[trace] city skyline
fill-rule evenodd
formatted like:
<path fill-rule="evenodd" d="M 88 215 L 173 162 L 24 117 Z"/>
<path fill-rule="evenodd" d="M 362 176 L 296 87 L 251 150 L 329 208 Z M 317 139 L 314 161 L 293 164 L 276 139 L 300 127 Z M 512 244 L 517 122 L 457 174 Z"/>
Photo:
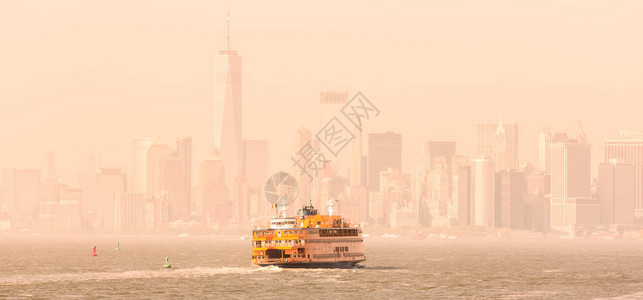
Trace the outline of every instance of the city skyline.
<path fill-rule="evenodd" d="M 168 141 L 181 134 L 192 135 L 195 145 L 194 162 L 207 157 L 208 138 L 214 134 L 205 124 L 211 123 L 214 54 L 226 47 L 226 9 L 233 10 L 235 31 L 234 48 L 244 50 L 244 118 L 261 121 L 244 125 L 244 138 L 269 139 L 276 154 L 292 148 L 290 141 L 279 137 L 301 124 L 314 130 L 318 113 L 314 104 L 321 90 L 354 91 L 360 90 L 379 101 L 383 115 L 369 125 L 365 134 L 389 131 L 405 133 L 404 157 L 413 157 L 420 149 L 412 147 L 426 140 L 455 140 L 464 154 L 474 155 L 476 144 L 471 142 L 476 134 L 469 127 L 451 123 L 446 115 L 461 114 L 460 123 L 496 120 L 500 114 L 508 121 L 520 121 L 521 161 L 537 162 L 536 135 L 542 126 L 568 128 L 581 119 L 590 135 L 590 144 L 597 145 L 605 139 L 617 137 L 620 130 L 639 130 L 633 110 L 617 111 L 618 107 L 634 105 L 643 93 L 631 71 L 639 61 L 633 56 L 643 46 L 632 36 L 638 36 L 640 26 L 616 27 L 641 22 L 631 18 L 633 12 L 617 6 L 600 24 L 612 25 L 592 36 L 592 40 L 562 39 L 568 35 L 542 29 L 543 36 L 527 22 L 515 29 L 498 28 L 483 22 L 486 16 L 453 28 L 426 26 L 418 14 L 401 7 L 408 20 L 395 25 L 400 16 L 387 13 L 392 3 L 384 2 L 380 8 L 370 8 L 369 13 L 393 24 L 366 23 L 389 32 L 399 33 L 397 47 L 415 45 L 424 50 L 435 39 L 442 38 L 451 43 L 439 43 L 423 58 L 434 65 L 429 72 L 417 77 L 418 69 L 404 60 L 388 67 L 406 75 L 394 80 L 386 76 L 364 76 L 373 57 L 352 55 L 357 51 L 368 49 L 384 55 L 383 39 L 369 40 L 358 35 L 346 56 L 352 59 L 329 64 L 325 57 L 335 57 L 335 51 L 320 57 L 326 66 L 312 74 L 296 67 L 304 53 L 324 53 L 285 38 L 286 33 L 300 36 L 298 32 L 285 31 L 279 22 L 297 23 L 307 15 L 295 16 L 276 10 L 273 18 L 258 23 L 283 43 L 266 44 L 266 38 L 256 34 L 255 15 L 269 9 L 262 5 L 237 10 L 203 2 L 185 11 L 174 12 L 172 4 L 158 4 L 161 13 L 177 15 L 171 19 L 179 34 L 167 32 L 158 15 L 146 16 L 151 32 L 145 35 L 139 30 L 116 37 L 118 31 L 102 30 L 98 45 L 144 37 L 150 46 L 136 44 L 138 48 L 106 55 L 106 50 L 97 46 L 84 48 L 84 53 L 104 58 L 93 62 L 76 55 L 63 43 L 54 48 L 51 56 L 33 55 L 34 64 L 3 58 L 3 64 L 16 71 L 10 75 L 3 71 L 1 81 L 7 87 L 0 90 L 0 98 L 14 101 L 2 101 L 3 127 L 25 128 L 4 133 L 1 139 L 0 164 L 11 167 L 40 167 L 43 151 L 57 151 L 59 163 L 81 169 L 76 157 L 93 155 L 106 164 L 122 166 L 129 171 L 130 157 L 123 145 L 138 137 L 159 137 Z M 495 73 L 480 61 L 467 66 L 451 63 L 449 69 L 434 60 L 448 58 L 447 63 L 458 57 L 444 54 L 462 49 L 444 36 L 449 32 L 459 34 L 463 41 L 476 45 L 479 41 L 471 36 L 472 25 L 483 25 L 489 38 L 497 37 L 493 30 L 506 34 L 522 29 L 526 34 L 518 39 L 533 42 L 524 47 L 511 49 L 513 61 L 521 55 L 533 55 L 540 60 L 570 58 L 555 75 L 533 63 L 524 62 L 526 70 L 519 70 L 504 64 L 500 58 L 509 51 L 485 52 L 476 56 L 499 64 Z M 31 10 L 34 18 L 44 18 L 54 25 L 47 29 L 37 26 L 24 28 L 29 18 L 19 20 L 10 15 L 2 18 L 26 36 L 37 37 L 44 29 L 54 40 L 69 41 L 88 33 L 60 22 L 56 15 L 66 5 L 33 7 L 7 2 L 4 12 Z M 116 20 L 104 17 L 116 13 L 117 6 L 111 7 L 103 14 L 81 5 L 78 10 L 96 18 L 92 21 L 75 13 L 68 16 L 80 24 L 86 23 L 92 28 L 110 25 L 135 25 L 139 23 L 133 16 L 138 8 Z M 548 4 L 537 4 L 532 19 L 560 22 L 563 13 L 580 23 L 597 22 L 590 12 L 600 9 L 590 5 L 584 10 L 566 6 L 558 13 L 548 12 Z M 610 38 L 615 30 L 621 32 L 618 42 L 623 55 L 608 58 L 594 46 L 581 58 L 572 58 L 568 48 L 575 49 Z M 25 47 L 46 46 L 51 40 L 19 40 L 13 31 L 2 36 L 8 56 Z M 342 26 L 348 31 L 364 32 L 366 27 L 347 21 L 360 16 L 356 7 L 349 5 L 344 12 L 329 17 L 337 21 L 331 27 Z M 448 4 L 427 4 L 426 10 L 438 23 L 454 16 L 456 7 Z M 345 42 L 342 36 L 325 36 L 314 26 L 323 20 L 312 18 L 313 22 L 301 24 L 312 33 L 310 46 L 319 46 L 322 40 Z M 116 119 L 125 121 L 128 136 L 114 133 L 105 125 Z M 596 120 L 593 111 L 617 112 L 621 117 L 605 123 Z M 492 1 L 480 9 L 491 12 L 487 18 L 513 19 L 493 12 L 500 4 Z M 270 170 L 283 169 L 288 163 L 288 157 L 271 157 Z M 287 116 L 267 132 L 263 125 L 274 115 Z M 193 54 L 175 47 L 159 47 L 172 40 L 185 43 Z M 535 54 L 537 42 L 550 42 L 553 51 Z M 43 135 L 38 129 L 44 124 L 63 134 Z M 414 129 L 418 121 L 426 128 L 443 128 L 439 131 L 419 131 Z M 592 158 L 593 165 L 600 163 L 603 149 L 597 149 Z M 171 57 L 187 58 L 182 66 L 166 59 Z M 69 92 L 70 82 L 82 82 L 77 92 Z M 419 160 L 405 160 L 405 169 L 412 169 Z M 426 42 L 414 44 L 411 33 L 423 37 Z M 155 55 L 143 57 L 143 51 L 156 46 Z M 280 106 L 268 105 L 268 98 L 279 99 Z M 175 82 L 176 89 L 157 85 L 165 82 Z M 330 68 L 352 70 L 340 76 Z M 422 113 L 445 111 L 423 119 Z M 43 78 L 54 79 L 55 85 L 42 82 Z M 592 72 L 604 69 L 607 62 L 611 72 Z M 65 178 L 72 178 L 75 171 L 66 171 Z M 523 15 L 529 14 L 520 8 L 511 7 Z M 571 32 L 584 33 L 575 27 L 568 27 Z M 152 104 L 156 114 L 147 113 Z M 557 41 L 567 41 L 559 47 L 555 47 Z M 107 87 L 119 85 L 119 92 Z M 397 114 L 407 116 L 398 122 Z M 82 129 L 70 124 L 83 123 Z M 181 122 L 166 122 L 174 117 Z M 46 99 L 60 97 L 55 103 Z M 160 58 L 167 62 L 161 69 Z M 418 57 L 414 49 L 409 57 Z M 61 58 L 44 62 L 49 57 Z M 589 59 L 591 64 L 579 64 Z M 62 118 L 70 122 L 57 122 Z"/>
<path fill-rule="evenodd" d="M 304 85 L 309 89 L 318 89 L 320 101 L 286 116 L 270 114 L 248 120 L 245 113 L 267 102 L 274 109 L 285 109 L 289 101 L 272 101 L 268 93 L 260 99 L 240 100 L 243 93 L 256 91 L 254 87 L 241 88 L 244 74 L 261 73 L 261 68 L 242 68 L 240 51 L 230 45 L 230 11 L 226 9 L 224 50 L 213 51 L 214 61 L 210 71 L 214 75 L 210 115 L 200 120 L 210 120 L 212 136 L 203 138 L 208 126 L 200 123 L 194 134 L 185 131 L 175 135 L 176 147 L 167 142 L 169 130 L 156 137 L 146 134 L 131 139 L 129 163 L 117 158 L 123 153 L 119 146 L 102 147 L 94 154 L 47 150 L 40 167 L 30 167 L 13 160 L 9 163 L 10 151 L 6 151 L 3 166 L 3 185 L 11 185 L 9 178 L 21 179 L 22 172 L 42 175 L 42 203 L 33 208 L 35 195 L 25 196 L 31 202 L 18 207 L 17 223 L 55 222 L 58 201 L 67 197 L 63 211 L 70 211 L 70 203 L 89 215 L 78 223 L 86 228 L 109 231 L 127 224 L 142 226 L 141 220 L 123 220 L 117 213 L 150 215 L 144 222 L 147 228 L 166 227 L 173 221 L 188 222 L 196 217 L 210 228 L 248 225 L 247 218 L 263 215 L 260 176 L 284 170 L 291 171 L 298 180 L 300 190 L 295 207 L 311 201 L 323 208 L 328 203 L 320 196 L 335 193 L 335 200 L 360 222 L 373 221 L 369 214 L 369 192 L 387 207 L 377 210 L 385 215 L 384 225 L 424 223 L 434 226 L 464 225 L 471 224 L 520 229 L 528 225 L 521 217 L 532 212 L 525 211 L 527 178 L 536 167 L 551 175 L 551 224 L 555 229 L 568 230 L 586 207 L 599 211 L 589 187 L 599 169 L 591 150 L 605 148 L 605 163 L 617 158 L 636 165 L 638 182 L 639 156 L 625 155 L 607 146 L 617 139 L 604 138 L 601 145 L 593 147 L 581 121 L 564 118 L 577 124 L 569 134 L 550 130 L 559 126 L 559 120 L 547 120 L 538 134 L 524 136 L 523 127 L 532 128 L 533 124 L 520 120 L 505 120 L 501 116 L 511 105 L 489 102 L 488 109 L 498 112 L 497 122 L 479 113 L 472 116 L 474 125 L 458 117 L 469 114 L 467 107 L 453 112 L 458 116 L 440 127 L 410 130 L 396 119 L 414 121 L 413 114 L 419 112 L 404 105 L 393 105 L 391 98 L 407 93 L 402 90 L 387 90 L 383 97 L 381 87 L 361 91 L 351 87 L 325 89 L 324 84 Z M 344 129 L 349 135 L 346 143 L 334 149 L 321 136 L 328 136 L 329 125 Z M 372 106 L 374 121 L 367 115 L 349 115 L 345 109 L 355 101 Z M 321 150 L 329 164 L 317 171 L 305 158 Z M 72 167 L 63 157 L 72 153 L 90 164 Z M 393 186 L 382 185 L 379 180 L 386 174 L 392 178 L 408 176 L 403 185 L 392 179 Z M 242 128 L 258 125 L 265 130 L 257 137 L 248 137 Z M 303 117 L 307 120 L 280 133 L 272 130 Z M 634 216 L 641 217 L 640 187 L 637 183 Z M 178 128 L 189 120 L 170 116 L 164 122 Z M 437 99 L 433 106 L 438 112 L 449 113 L 449 105 Z M 578 189 L 580 177 L 585 193 L 567 195 L 568 185 Z M 161 116 L 157 106 L 149 106 L 145 115 Z M 467 139 L 466 128 L 477 126 L 475 137 Z M 6 203 L 21 204 L 15 195 L 2 201 L 6 210 Z M 202 106 L 200 101 L 194 105 L 182 105 L 183 109 L 196 109 Z M 588 151 L 584 155 L 576 154 L 577 144 Z M 418 142 L 418 133 L 431 136 Z M 284 163 L 289 153 L 294 163 Z M 482 160 L 492 161 L 493 171 Z M 10 187 L 23 188 L 21 181 Z M 337 188 L 343 180 L 346 190 Z M 570 170 L 583 176 L 567 175 Z M 321 184 L 327 178 L 338 180 Z M 535 152 L 538 159 L 527 158 Z M 363 93 L 376 100 L 375 105 Z M 121 127 L 129 123 L 125 118 Z"/>

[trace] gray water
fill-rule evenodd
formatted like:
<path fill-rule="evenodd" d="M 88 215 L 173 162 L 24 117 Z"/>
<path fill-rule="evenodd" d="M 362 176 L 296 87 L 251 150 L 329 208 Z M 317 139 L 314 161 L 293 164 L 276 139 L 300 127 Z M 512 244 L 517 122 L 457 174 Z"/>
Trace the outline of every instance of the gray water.
<path fill-rule="evenodd" d="M 577 299 L 615 298 L 622 299 L 643 299 L 643 241 L 542 239 L 522 240 L 473 238 L 411 240 L 374 237 L 365 238 L 366 262 L 353 269 L 302 269 L 258 268 L 250 266 L 250 241 L 232 237 L 90 237 L 16 237 L 0 236 L 0 256 L 3 265 L 0 269 L 0 297 L 73 298 L 235 298 L 354 299 L 489 298 L 522 299 L 562 298 Z M 165 256 L 170 256 L 171 269 L 163 269 Z M 92 245 L 98 247 L 98 257 L 90 256 Z M 116 241 L 121 241 L 121 251 L 115 251 Z"/>

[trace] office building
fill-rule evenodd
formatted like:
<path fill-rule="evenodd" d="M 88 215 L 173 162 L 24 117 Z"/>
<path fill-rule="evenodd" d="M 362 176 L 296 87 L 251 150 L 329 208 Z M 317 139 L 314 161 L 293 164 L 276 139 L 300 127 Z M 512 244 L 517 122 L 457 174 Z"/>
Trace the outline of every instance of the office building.
<path fill-rule="evenodd" d="M 518 169 L 518 123 L 512 122 L 505 122 L 500 121 L 496 122 L 480 122 L 477 127 L 478 145 L 478 154 L 489 158 L 493 160 L 495 165 L 495 170 L 514 169 Z"/>
<path fill-rule="evenodd" d="M 636 169 L 634 165 L 629 163 L 620 163 L 614 161 L 606 163 L 599 164 L 598 179 L 598 199 L 600 203 L 601 219 L 601 223 L 606 225 L 617 224 L 634 224 L 635 199 L 636 191 Z"/>
<path fill-rule="evenodd" d="M 551 227 L 556 230 L 563 231 L 569 231 L 576 225 L 590 225 L 597 224 L 600 219 L 598 201 L 591 197 L 590 188 L 591 168 L 591 146 L 587 144 L 583 144 L 579 143 L 575 140 L 571 140 L 565 143 L 554 143 L 550 144 L 551 156 L 550 199 L 551 203 L 550 214 Z"/>
<path fill-rule="evenodd" d="M 222 163 L 226 171 L 226 186 L 231 187 L 234 178 L 238 175 L 243 174 L 242 111 L 242 57 L 238 54 L 236 50 L 231 50 L 229 30 L 230 21 L 228 16 L 227 49 L 219 52 L 215 59 L 215 86 L 214 109 L 214 147 L 219 150 Z"/>
<path fill-rule="evenodd" d="M 397 133 L 388 132 L 386 133 L 381 133 L 369 134 L 368 163 L 368 189 L 371 191 L 377 191 L 380 187 L 380 172 L 388 170 L 389 168 L 398 169 L 402 169 L 402 135 Z"/>
<path fill-rule="evenodd" d="M 494 212 L 495 208 L 495 190 L 495 178 L 494 171 L 495 167 L 494 163 L 491 159 L 484 157 L 480 157 L 472 161 L 472 192 L 473 196 L 472 201 L 472 217 L 474 226 L 487 226 L 491 227 L 495 226 L 495 216 Z"/>
<path fill-rule="evenodd" d="M 616 161 L 616 162 L 632 164 L 635 169 L 635 200 L 634 213 L 635 222 L 639 224 L 643 224 L 643 134 L 634 132 L 622 131 L 619 138 L 604 140 L 605 152 L 604 162 Z"/>

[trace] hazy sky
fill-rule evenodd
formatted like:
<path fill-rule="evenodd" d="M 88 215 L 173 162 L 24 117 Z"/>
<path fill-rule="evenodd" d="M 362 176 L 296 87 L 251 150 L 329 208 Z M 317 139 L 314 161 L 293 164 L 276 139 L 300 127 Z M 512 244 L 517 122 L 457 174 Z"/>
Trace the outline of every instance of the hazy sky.
<path fill-rule="evenodd" d="M 300 124 L 316 130 L 320 90 L 360 90 L 382 110 L 379 118 L 366 123 L 366 132 L 394 131 L 403 133 L 404 167 L 409 172 L 418 161 L 422 140 L 457 140 L 458 153 L 474 155 L 476 121 L 508 120 L 520 122 L 520 160 L 537 163 L 538 132 L 546 124 L 554 130 L 570 131 L 578 120 L 582 121 L 593 148 L 593 170 L 603 158 L 602 139 L 617 136 L 620 129 L 643 130 L 641 115 L 643 92 L 643 1 L 495 1 L 324 1 L 320 3 L 251 1 L 22 1 L 0 1 L 0 158 L 5 167 L 41 167 L 47 150 L 57 151 L 59 173 L 74 184 L 77 170 L 84 167 L 90 154 L 98 155 L 103 163 L 130 168 L 133 137 L 159 137 L 171 143 L 182 133 L 193 135 L 195 169 L 212 144 L 213 122 L 214 55 L 225 47 L 226 9 L 231 9 L 231 46 L 243 56 L 243 126 L 244 138 L 270 139 L 271 171 L 290 169 L 289 158 L 293 152 L 294 132 Z"/>

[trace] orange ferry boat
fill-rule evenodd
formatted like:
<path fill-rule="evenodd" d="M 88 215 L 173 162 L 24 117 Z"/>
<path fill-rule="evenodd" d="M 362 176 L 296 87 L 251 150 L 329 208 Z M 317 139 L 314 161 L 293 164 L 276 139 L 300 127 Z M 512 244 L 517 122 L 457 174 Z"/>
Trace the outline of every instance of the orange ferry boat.
<path fill-rule="evenodd" d="M 252 265 L 265 266 L 273 265 L 281 267 L 310 268 L 351 268 L 357 263 L 364 261 L 362 230 L 358 225 L 351 226 L 346 219 L 336 215 L 319 215 L 313 205 L 308 205 L 299 210 L 296 217 L 282 217 L 272 218 L 266 229 L 258 227 L 253 230 L 252 241 Z"/>

